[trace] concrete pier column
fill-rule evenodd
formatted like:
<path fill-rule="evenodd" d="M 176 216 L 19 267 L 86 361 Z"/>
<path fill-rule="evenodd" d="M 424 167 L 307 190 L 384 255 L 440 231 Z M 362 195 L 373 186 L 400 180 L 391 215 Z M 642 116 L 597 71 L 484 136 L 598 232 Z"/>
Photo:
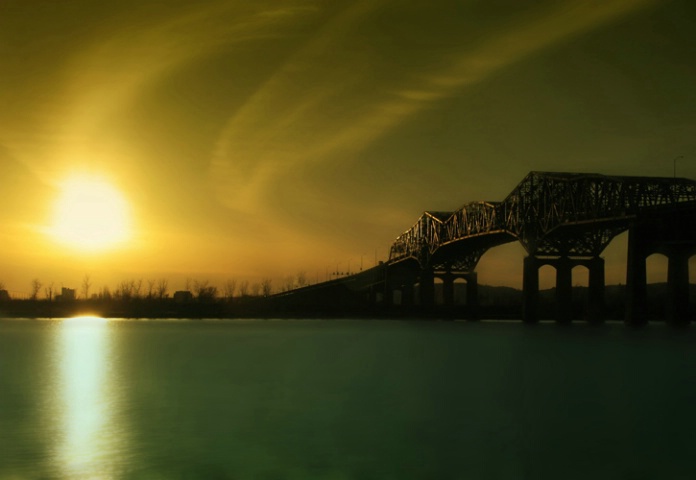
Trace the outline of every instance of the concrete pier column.
<path fill-rule="evenodd" d="M 572 319 L 572 263 L 568 257 L 564 256 L 556 260 L 556 293 L 555 297 L 556 305 L 556 321 L 559 323 L 570 323 Z"/>
<path fill-rule="evenodd" d="M 368 304 L 371 305 L 375 305 L 377 301 L 377 296 L 375 286 L 371 286 L 368 290 L 367 295 Z"/>
<path fill-rule="evenodd" d="M 454 281 L 455 279 L 451 272 L 447 272 L 442 278 L 443 282 L 442 286 L 443 290 L 443 304 L 448 307 L 454 306 Z"/>
<path fill-rule="evenodd" d="M 477 272 L 472 272 L 466 275 L 466 297 L 468 316 L 468 320 L 478 320 L 479 316 L 478 307 L 478 291 Z"/>
<path fill-rule="evenodd" d="M 383 301 L 384 305 L 390 307 L 400 304 L 402 298 L 401 291 L 402 277 L 398 271 L 394 271 L 385 280 Z M 395 302 L 396 298 L 398 298 L 399 302 Z"/>
<path fill-rule="evenodd" d="M 401 304 L 404 305 L 410 306 L 414 305 L 414 285 L 409 283 L 402 285 L 401 290 L 402 294 L 401 299 Z"/>
<path fill-rule="evenodd" d="M 604 322 L 605 318 L 605 262 L 603 258 L 599 257 L 594 257 L 590 262 L 588 267 L 589 271 L 588 296 L 587 315 L 587 322 L 594 324 L 598 324 Z"/>
<path fill-rule="evenodd" d="M 428 269 L 425 269 L 420 271 L 419 282 L 419 290 L 420 304 L 426 307 L 433 307 L 435 303 L 434 286 L 434 276 L 432 270 Z"/>
<path fill-rule="evenodd" d="M 676 326 L 685 325 L 689 323 L 689 282 L 688 261 L 689 257 L 687 252 L 677 251 L 669 255 L 668 260 L 668 287 L 666 317 L 667 322 Z"/>
<path fill-rule="evenodd" d="M 391 306 L 394 304 L 393 299 L 393 287 L 391 282 L 390 281 L 386 281 L 384 285 L 384 289 L 382 293 L 383 293 L 382 302 L 385 306 Z"/>
<path fill-rule="evenodd" d="M 536 258 L 532 256 L 528 256 L 524 258 L 523 271 L 523 299 L 522 320 L 526 323 L 534 323 L 538 322 L 538 309 L 539 287 L 539 282 L 538 263 Z"/>
<path fill-rule="evenodd" d="M 629 231 L 627 261 L 626 293 L 625 298 L 626 303 L 625 318 L 625 323 L 634 326 L 639 326 L 647 323 L 646 309 L 647 305 L 646 266 L 646 249 L 645 242 L 638 227 L 632 227 Z"/>

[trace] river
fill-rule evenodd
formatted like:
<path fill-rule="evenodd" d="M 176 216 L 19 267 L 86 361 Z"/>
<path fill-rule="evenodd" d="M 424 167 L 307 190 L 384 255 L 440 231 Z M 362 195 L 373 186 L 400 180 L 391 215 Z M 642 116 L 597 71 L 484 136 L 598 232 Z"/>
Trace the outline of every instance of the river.
<path fill-rule="evenodd" d="M 0 320 L 0 479 L 509 479 L 663 479 L 696 478 L 696 329 L 674 330 L 659 324 L 636 330 L 615 323 L 602 326 L 479 322 L 325 320 L 129 320 L 87 318 L 62 320 Z"/>

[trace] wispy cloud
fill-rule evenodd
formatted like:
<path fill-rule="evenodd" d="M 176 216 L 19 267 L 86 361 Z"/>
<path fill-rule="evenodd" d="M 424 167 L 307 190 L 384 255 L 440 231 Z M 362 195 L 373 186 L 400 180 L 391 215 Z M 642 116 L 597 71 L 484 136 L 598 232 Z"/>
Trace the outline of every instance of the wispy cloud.
<path fill-rule="evenodd" d="M 377 79 L 371 67 L 381 60 L 372 53 L 359 51 L 360 46 L 352 43 L 360 34 L 360 24 L 385 5 L 365 1 L 345 11 L 319 32 L 305 47 L 290 58 L 229 120 L 220 137 L 211 165 L 211 176 L 216 181 L 220 198 L 231 207 L 239 209 L 259 208 L 264 196 L 277 189 L 289 171 L 307 163 L 331 161 L 354 154 L 433 104 L 458 94 L 468 87 L 482 82 L 503 68 L 644 8 L 657 4 L 656 0 L 579 1 L 558 2 L 525 16 L 508 18 L 476 43 L 453 45 L 446 54 L 438 51 L 426 52 L 438 58 L 437 68 L 415 68 L 383 80 Z"/>
<path fill-rule="evenodd" d="M 217 50 L 282 36 L 299 18 L 309 15 L 316 10 L 309 1 L 298 0 L 285 2 L 260 1 L 253 4 L 216 0 L 192 4 L 169 11 L 158 11 L 156 15 L 130 16 L 122 13 L 100 19 L 100 28 L 82 41 L 80 49 L 60 53 L 66 57 L 61 72 L 54 72 L 53 83 L 37 86 L 48 99 L 41 107 L 41 113 L 35 112 L 30 129 L 25 126 L 14 135 L 5 136 L 8 143 L 23 143 L 21 151 L 31 152 L 34 165 L 44 163 L 36 170 L 43 170 L 48 179 L 56 174 L 49 165 L 62 165 L 95 155 L 95 143 L 104 144 L 114 126 L 114 118 L 131 109 L 141 98 L 142 93 L 173 72 L 196 60 L 214 54 Z M 42 133 L 40 137 L 30 131 Z"/>

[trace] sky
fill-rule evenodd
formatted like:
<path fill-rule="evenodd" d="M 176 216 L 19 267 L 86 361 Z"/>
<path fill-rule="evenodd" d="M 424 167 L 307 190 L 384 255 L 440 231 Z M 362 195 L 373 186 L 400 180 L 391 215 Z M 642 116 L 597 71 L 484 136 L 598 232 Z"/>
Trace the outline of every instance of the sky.
<path fill-rule="evenodd" d="M 696 176 L 696 4 L 689 0 L 433 0 L 426 2 L 386 0 L 135 1 L 53 0 L 0 0 L 0 28 L 0 280 L 10 291 L 28 291 L 31 279 L 76 288 L 87 274 L 95 287 L 130 279 L 169 278 L 172 289 L 182 288 L 186 278 L 221 284 L 225 279 L 281 279 L 304 271 L 311 282 L 386 260 L 390 244 L 426 210 L 454 210 L 473 200 L 501 200 L 532 170 L 656 176 Z M 480 263 L 480 282 L 521 286 L 522 247 L 514 244 L 487 253 Z M 625 239 L 624 235 L 607 249 L 607 283 L 625 282 Z M 95 226 L 108 233 L 110 241 L 88 246 L 63 231 L 88 235 Z M 81 200 L 104 214 L 89 213 L 66 197 L 87 189 Z"/>

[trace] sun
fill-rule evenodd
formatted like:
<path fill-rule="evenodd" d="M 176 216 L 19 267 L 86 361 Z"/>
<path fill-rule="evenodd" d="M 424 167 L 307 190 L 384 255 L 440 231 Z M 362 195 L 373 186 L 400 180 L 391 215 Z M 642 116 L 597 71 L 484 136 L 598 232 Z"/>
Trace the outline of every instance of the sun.
<path fill-rule="evenodd" d="M 53 217 L 49 233 L 56 240 L 67 246 L 83 251 L 100 251 L 114 247 L 130 239 L 130 209 L 123 195 L 112 185 L 101 178 L 83 175 L 77 175 L 68 178 L 59 184 L 59 195 L 54 204 Z"/>

